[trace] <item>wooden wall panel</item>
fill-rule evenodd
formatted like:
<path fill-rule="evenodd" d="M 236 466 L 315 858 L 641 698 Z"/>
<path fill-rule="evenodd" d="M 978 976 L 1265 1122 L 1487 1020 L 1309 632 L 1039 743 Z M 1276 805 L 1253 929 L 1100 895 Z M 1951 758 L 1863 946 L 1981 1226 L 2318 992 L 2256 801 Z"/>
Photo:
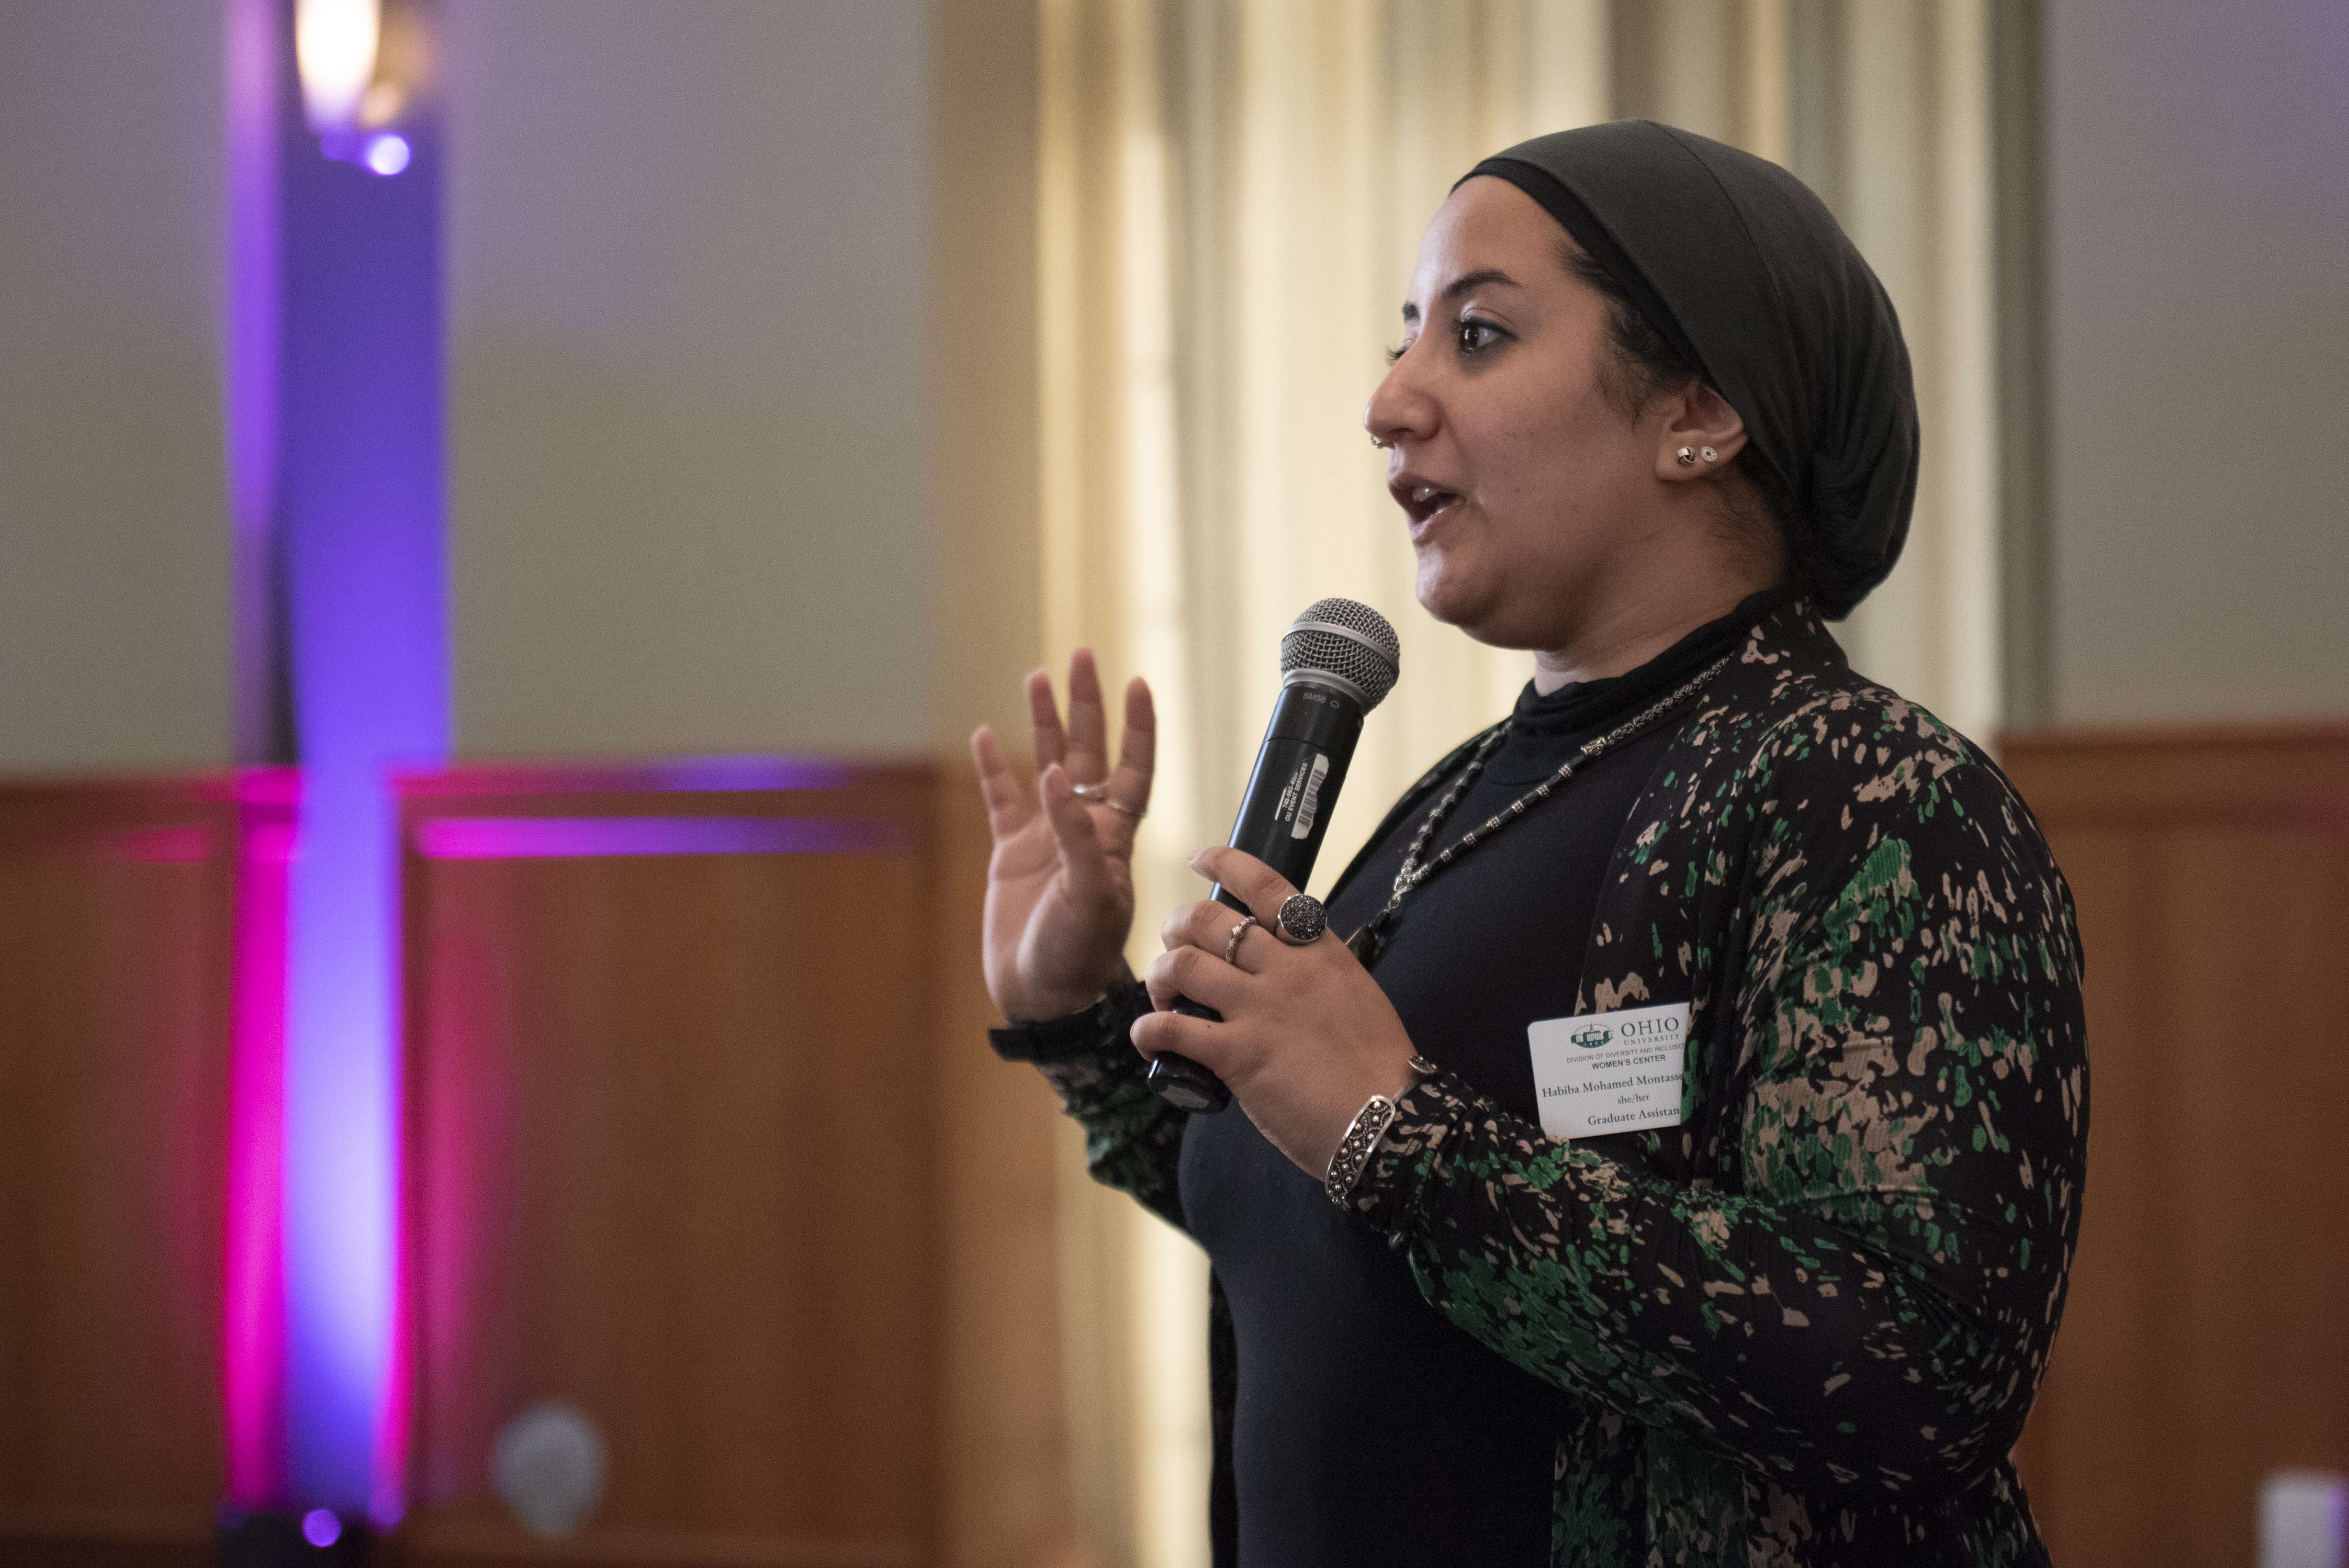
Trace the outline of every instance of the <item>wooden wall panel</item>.
<path fill-rule="evenodd" d="M 407 803 L 416 1507 L 401 1534 L 402 1556 L 421 1563 L 885 1565 L 936 1560 L 941 1264 L 932 934 L 935 862 L 932 779 L 926 771 L 867 769 L 823 787 L 696 790 L 610 776 L 588 789 L 482 772 L 435 780 Z M 425 856 L 435 822 L 554 818 L 573 825 L 678 816 L 851 824 L 870 841 L 852 851 Z M 549 1398 L 579 1406 L 605 1434 L 613 1469 L 605 1507 L 577 1536 L 539 1542 L 507 1523 L 487 1484 L 493 1434 L 522 1407 Z"/>
<path fill-rule="evenodd" d="M 1072 1561 L 1054 1207 L 1058 1108 L 1035 1075 L 995 1062 L 981 1036 L 992 1017 L 975 959 L 988 836 L 966 767 L 934 792 L 924 773 L 871 772 L 820 790 L 688 789 L 634 772 L 554 776 L 475 770 L 412 794 L 408 820 L 838 815 L 886 825 L 897 846 L 885 854 L 409 860 L 411 1005 L 422 1026 L 411 1111 L 419 1504 L 389 1560 L 731 1563 L 936 1561 L 946 1568 L 1022 1568 Z M 0 789 L 0 1563 L 85 1567 L 207 1563 L 222 1475 L 218 1365 L 221 1208 L 238 830 L 254 812 L 226 779 Z M 517 1536 L 484 1493 L 487 1434 L 525 1399 L 562 1391 L 590 1404 L 630 1459 L 595 1531 L 556 1544 Z"/>
<path fill-rule="evenodd" d="M 220 1412 L 221 1256 L 239 810 L 227 779 L 0 787 L 0 1560 L 11 1563 L 204 1563 L 224 1479 Z"/>
<path fill-rule="evenodd" d="M 2046 1383 L 2018 1455 L 2056 1560 L 2082 1566 L 2244 1565 L 2254 1562 L 2256 1491 L 2268 1470 L 2301 1466 L 2349 1471 L 2349 729 L 2025 735 L 2005 742 L 2006 766 L 2039 817 L 2076 896 L 2087 964 L 2092 1136 L 2083 1234 L 2065 1319 Z"/>
<path fill-rule="evenodd" d="M 946 1454 L 941 1495 L 941 1568 L 1074 1568 L 1078 1564 L 1062 1367 L 1058 1191 L 1064 1130 L 1057 1099 L 1037 1072 L 1000 1062 L 988 1047 L 984 1030 L 1001 1022 L 986 993 L 979 961 L 980 919 L 990 841 L 975 772 L 965 760 L 946 769 L 939 801 L 938 920 L 933 950 L 937 977 L 936 1076 L 947 1108 L 942 1133 L 941 1212 L 946 1227 L 943 1338 Z"/>

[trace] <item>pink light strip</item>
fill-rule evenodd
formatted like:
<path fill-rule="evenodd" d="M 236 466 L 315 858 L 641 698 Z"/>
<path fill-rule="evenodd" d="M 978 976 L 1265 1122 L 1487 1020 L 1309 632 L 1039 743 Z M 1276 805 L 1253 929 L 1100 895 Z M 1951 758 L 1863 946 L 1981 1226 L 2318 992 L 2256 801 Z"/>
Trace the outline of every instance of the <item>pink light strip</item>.
<path fill-rule="evenodd" d="M 429 799 L 523 795 L 535 796 L 647 792 L 693 793 L 818 790 L 840 788 L 859 775 L 873 775 L 877 769 L 820 758 L 765 754 L 672 758 L 640 763 L 605 764 L 470 763 L 459 769 L 409 772 L 396 776 L 395 790 L 402 798 Z"/>
<path fill-rule="evenodd" d="M 513 860 L 625 856 L 885 852 L 910 847 L 910 835 L 902 823 L 867 819 L 819 817 L 647 816 L 643 817 L 572 817 L 435 818 L 418 822 L 413 833 L 417 852 L 430 860 Z"/>
<path fill-rule="evenodd" d="M 298 785 L 290 772 L 245 773 L 237 780 L 229 1122 L 226 1153 L 222 1371 L 229 1501 L 248 1510 L 274 1506 L 283 1500 L 286 1484 L 284 1416 L 285 1336 L 283 1275 L 283 1079 L 286 989 L 287 876 Z"/>

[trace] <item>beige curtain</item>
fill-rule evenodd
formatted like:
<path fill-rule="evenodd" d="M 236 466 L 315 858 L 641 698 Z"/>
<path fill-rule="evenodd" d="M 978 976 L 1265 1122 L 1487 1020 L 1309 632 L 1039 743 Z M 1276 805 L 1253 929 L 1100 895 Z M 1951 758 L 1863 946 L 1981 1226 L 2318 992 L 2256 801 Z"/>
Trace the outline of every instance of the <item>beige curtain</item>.
<path fill-rule="evenodd" d="M 1910 543 L 1899 570 L 1854 614 L 1844 638 L 1858 668 L 1927 705 L 1967 734 L 1987 740 L 2002 720 L 1997 425 L 1993 281 L 1990 28 L 1987 0 L 1850 0 L 1824 17 L 1833 35 L 1806 44 L 1835 67 L 1843 111 L 1830 126 L 1840 158 L 1822 177 L 1826 194 L 1892 294 L 1912 351 L 1924 432 L 1923 469 Z"/>
<path fill-rule="evenodd" d="M 1054 661 L 1089 643 L 1114 678 L 1144 672 L 1159 694 L 1164 740 L 1158 792 L 1143 836 L 1136 966 L 1155 953 L 1163 912 L 1204 892 L 1182 861 L 1226 831 L 1276 682 L 1278 633 L 1312 598 L 1345 593 L 1386 613 L 1403 642 L 1403 679 L 1367 728 L 1317 880 L 1325 886 L 1392 798 L 1434 757 L 1505 710 L 1528 673 L 1526 655 L 1485 649 L 1428 619 L 1412 599 L 1412 556 L 1360 418 L 1392 340 L 1421 228 L 1456 177 L 1484 155 L 1527 136 L 1630 112 L 1669 119 L 1791 163 L 1823 190 L 1887 278 L 1917 356 L 1930 454 L 1909 562 L 1848 632 L 1860 665 L 1980 733 L 1996 719 L 1985 0 L 1040 0 L 1039 204 L 1044 644 Z M 1205 1265 L 1187 1241 L 1084 1181 L 1072 1144 L 1063 1191 L 1063 1288 L 1075 1488 L 1091 1559 L 1107 1567 L 1188 1568 L 1206 1562 Z"/>

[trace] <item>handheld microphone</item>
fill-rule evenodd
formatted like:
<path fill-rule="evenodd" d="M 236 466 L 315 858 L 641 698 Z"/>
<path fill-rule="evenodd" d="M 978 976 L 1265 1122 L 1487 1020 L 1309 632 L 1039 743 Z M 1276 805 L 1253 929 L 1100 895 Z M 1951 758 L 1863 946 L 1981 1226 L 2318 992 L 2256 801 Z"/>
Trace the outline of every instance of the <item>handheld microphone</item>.
<path fill-rule="evenodd" d="M 1315 862 L 1366 715 L 1388 695 L 1399 676 L 1399 641 L 1390 623 L 1374 610 L 1349 599 L 1329 598 L 1313 603 L 1292 622 L 1280 641 L 1281 687 L 1228 842 L 1273 868 L 1296 888 L 1304 888 Z M 1210 1069 L 1175 1052 L 1161 1052 L 1151 1061 L 1147 1081 L 1167 1103 L 1194 1113 L 1219 1112 L 1229 1104 L 1229 1089 Z M 1220 1021 L 1216 1011 L 1179 996 L 1172 1008 L 1187 1016 Z M 1210 897 L 1245 913 L 1246 903 L 1218 884 Z"/>

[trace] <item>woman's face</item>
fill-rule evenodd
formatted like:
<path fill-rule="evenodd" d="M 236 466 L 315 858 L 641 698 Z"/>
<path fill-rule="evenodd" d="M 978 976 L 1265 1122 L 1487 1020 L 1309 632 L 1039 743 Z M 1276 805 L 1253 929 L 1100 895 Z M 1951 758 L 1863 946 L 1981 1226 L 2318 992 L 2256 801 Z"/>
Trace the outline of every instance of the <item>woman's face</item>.
<path fill-rule="evenodd" d="M 1365 414 L 1372 437 L 1390 444 L 1389 487 L 1406 514 L 1417 559 L 1417 599 L 1434 616 L 1490 645 L 1523 648 L 1555 648 L 1637 569 L 1643 541 L 1664 525 L 1656 513 L 1661 415 L 1627 421 L 1601 391 L 1611 327 L 1609 302 L 1566 269 L 1560 228 L 1527 194 L 1489 176 L 1460 185 L 1435 216 L 1424 236 L 1404 314 L 1403 341 Z"/>

